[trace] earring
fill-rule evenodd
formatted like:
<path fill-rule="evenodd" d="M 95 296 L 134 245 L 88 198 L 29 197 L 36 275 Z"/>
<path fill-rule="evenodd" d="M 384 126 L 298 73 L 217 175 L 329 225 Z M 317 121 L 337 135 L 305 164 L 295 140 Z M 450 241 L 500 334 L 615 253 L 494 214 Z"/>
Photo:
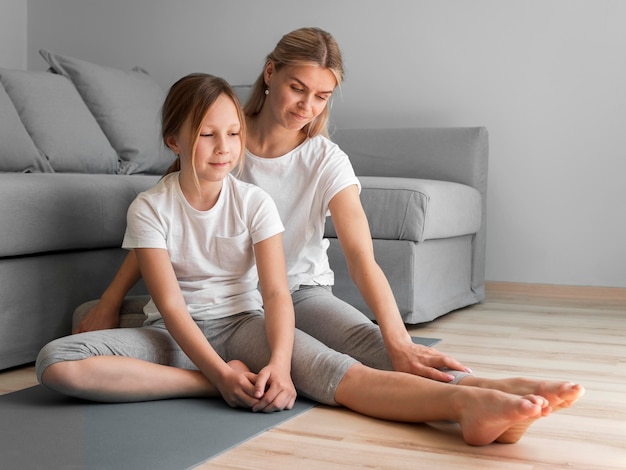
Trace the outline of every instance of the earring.
<path fill-rule="evenodd" d="M 269 95 L 269 90 L 267 87 L 264 92 L 266 94 L 264 95 Z"/>

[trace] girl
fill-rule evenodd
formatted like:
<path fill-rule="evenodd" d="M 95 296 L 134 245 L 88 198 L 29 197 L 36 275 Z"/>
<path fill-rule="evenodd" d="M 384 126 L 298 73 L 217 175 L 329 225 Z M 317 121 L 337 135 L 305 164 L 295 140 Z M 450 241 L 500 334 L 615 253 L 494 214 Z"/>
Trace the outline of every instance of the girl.
<path fill-rule="evenodd" d="M 286 281 L 281 236 L 283 227 L 272 199 L 259 188 L 235 179 L 230 173 L 241 161 L 245 138 L 245 123 L 235 94 L 224 80 L 207 75 L 197 74 L 185 77 L 173 85 L 163 105 L 162 132 L 164 141 L 178 156 L 180 170 L 166 175 L 154 188 L 139 195 L 129 208 L 127 230 L 123 245 L 134 252 L 152 297 L 146 308 L 149 317 L 146 327 L 134 331 L 110 330 L 85 334 L 78 345 L 70 338 L 61 339 L 46 346 L 39 355 L 37 366 L 42 383 L 65 393 L 89 399 L 107 401 L 127 401 L 195 395 L 221 395 L 229 405 L 269 411 L 291 408 L 297 396 L 290 375 L 294 331 L 293 310 Z M 241 359 L 255 367 L 254 375 L 239 361 L 226 362 L 230 357 Z"/>

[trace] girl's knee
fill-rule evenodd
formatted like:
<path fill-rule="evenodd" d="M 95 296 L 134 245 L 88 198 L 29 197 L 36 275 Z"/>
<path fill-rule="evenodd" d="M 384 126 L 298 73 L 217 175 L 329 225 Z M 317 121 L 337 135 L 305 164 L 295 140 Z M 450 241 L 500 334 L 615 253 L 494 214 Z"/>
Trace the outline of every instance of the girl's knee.
<path fill-rule="evenodd" d="M 45 386 L 52 389 L 66 394 L 72 390 L 76 390 L 80 383 L 80 377 L 79 368 L 75 367 L 78 365 L 78 361 L 64 361 L 60 362 L 56 362 L 45 367 L 38 376 L 40 383 Z"/>

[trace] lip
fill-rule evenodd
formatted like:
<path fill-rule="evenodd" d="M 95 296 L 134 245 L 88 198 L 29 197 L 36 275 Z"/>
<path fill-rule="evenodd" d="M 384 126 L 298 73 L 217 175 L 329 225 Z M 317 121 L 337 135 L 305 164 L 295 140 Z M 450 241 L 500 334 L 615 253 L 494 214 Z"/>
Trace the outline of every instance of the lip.
<path fill-rule="evenodd" d="M 309 120 L 309 117 L 301 115 L 295 112 L 291 112 L 292 116 L 297 120 L 301 121 L 305 121 Z"/>

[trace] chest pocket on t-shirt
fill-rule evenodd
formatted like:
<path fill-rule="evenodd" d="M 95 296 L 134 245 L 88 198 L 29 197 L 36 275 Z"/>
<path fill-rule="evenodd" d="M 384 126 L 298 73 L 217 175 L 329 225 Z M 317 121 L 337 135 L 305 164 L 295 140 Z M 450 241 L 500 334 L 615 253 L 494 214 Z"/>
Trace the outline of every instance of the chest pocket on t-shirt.
<path fill-rule="evenodd" d="M 216 236 L 215 240 L 217 252 L 217 259 L 219 267 L 226 272 L 239 275 L 248 271 L 254 264 L 254 255 L 253 248 L 249 232 L 247 230 L 240 235 L 233 237 L 222 237 Z"/>

